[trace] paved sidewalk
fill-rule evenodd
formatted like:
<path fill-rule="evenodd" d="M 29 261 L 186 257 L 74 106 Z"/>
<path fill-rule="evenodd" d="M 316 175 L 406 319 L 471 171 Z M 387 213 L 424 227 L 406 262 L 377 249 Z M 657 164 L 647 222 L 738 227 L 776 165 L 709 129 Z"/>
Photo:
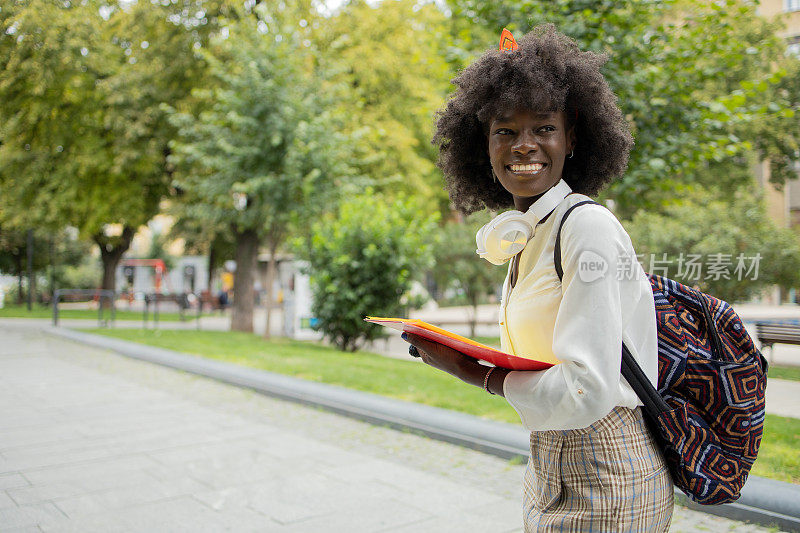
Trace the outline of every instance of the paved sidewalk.
<path fill-rule="evenodd" d="M 773 378 L 768 379 L 766 393 L 766 413 L 771 414 L 789 417 L 800 418 L 800 382 Z"/>
<path fill-rule="evenodd" d="M 0 404 L 7 407 L 0 412 L 0 531 L 343 531 L 472 532 L 518 531 L 520 527 L 520 495 L 523 466 L 449 444 L 364 423 L 306 407 L 268 398 L 251 392 L 40 334 L 36 326 L 0 327 Z M 755 527 L 677 508 L 672 531 L 768 531 Z"/>

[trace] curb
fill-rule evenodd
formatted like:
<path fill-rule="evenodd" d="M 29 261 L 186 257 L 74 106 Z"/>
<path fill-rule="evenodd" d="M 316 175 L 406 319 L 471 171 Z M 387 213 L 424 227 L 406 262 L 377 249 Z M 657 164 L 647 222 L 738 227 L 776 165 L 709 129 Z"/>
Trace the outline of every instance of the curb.
<path fill-rule="evenodd" d="M 508 459 L 518 457 L 527 458 L 529 447 L 529 433 L 518 425 L 486 420 L 474 416 L 443 409 L 389 398 L 337 386 L 313 382 L 256 369 L 249 368 L 137 343 L 50 326 L 44 329 L 46 333 L 122 354 L 129 357 L 177 369 L 253 390 L 274 397 L 320 407 L 351 417 L 399 429 L 408 429 L 436 439 L 468 447 Z M 676 502 L 691 509 L 735 520 L 750 522 L 768 527 L 777 527 L 785 531 L 800 532 L 800 485 L 750 475 L 738 502 L 714 506 L 703 506 L 692 503 L 681 491 L 676 489 Z"/>

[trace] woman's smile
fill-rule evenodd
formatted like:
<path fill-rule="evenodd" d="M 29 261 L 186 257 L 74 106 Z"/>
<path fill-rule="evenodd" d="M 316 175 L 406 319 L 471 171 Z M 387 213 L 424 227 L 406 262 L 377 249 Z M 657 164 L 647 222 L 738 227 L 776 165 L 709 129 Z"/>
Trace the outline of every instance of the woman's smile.
<path fill-rule="evenodd" d="M 546 167 L 547 164 L 543 162 L 537 162 L 529 164 L 515 164 L 507 165 L 506 168 L 510 171 L 517 174 L 524 175 L 533 175 L 537 174 Z"/>

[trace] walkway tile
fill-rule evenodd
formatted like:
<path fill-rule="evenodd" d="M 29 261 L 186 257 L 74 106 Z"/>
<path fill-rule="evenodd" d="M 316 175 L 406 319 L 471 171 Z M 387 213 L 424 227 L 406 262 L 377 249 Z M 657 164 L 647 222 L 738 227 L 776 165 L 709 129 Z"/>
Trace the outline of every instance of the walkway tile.
<path fill-rule="evenodd" d="M 189 531 L 298 532 L 509 532 L 521 530 L 521 494 L 523 466 L 468 449 L 255 394 L 245 390 L 43 335 L 35 328 L 0 326 L 0 405 L 14 405 L 0 413 L 0 531 L 117 532 Z M 678 508 L 674 531 L 737 529 L 741 524 Z"/>

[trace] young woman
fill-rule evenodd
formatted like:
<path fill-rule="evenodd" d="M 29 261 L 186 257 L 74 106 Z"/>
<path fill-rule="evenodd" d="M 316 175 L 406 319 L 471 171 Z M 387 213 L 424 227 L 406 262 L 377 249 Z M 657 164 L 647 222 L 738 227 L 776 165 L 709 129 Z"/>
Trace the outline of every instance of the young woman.
<path fill-rule="evenodd" d="M 578 49 L 576 43 L 545 24 L 519 40 L 518 49 L 486 52 L 454 80 L 457 91 L 439 114 L 435 138 L 452 203 L 463 212 L 513 207 L 519 214 L 502 214 L 478 233 L 479 253 L 497 265 L 510 258 L 500 311 L 501 347 L 506 352 L 559 363 L 545 371 L 513 371 L 485 366 L 457 351 L 410 334 L 407 340 L 417 349 L 424 362 L 494 394 L 501 395 L 517 410 L 525 427 L 531 431 L 530 455 L 524 482 L 524 516 L 526 531 L 667 531 L 672 516 L 673 488 L 666 466 L 644 424 L 638 398 L 619 372 L 623 339 L 652 383 L 657 384 L 657 341 L 653 294 L 626 232 L 611 212 L 598 205 L 581 205 L 565 220 L 560 243 L 563 277 L 560 281 L 554 266 L 556 234 L 566 209 L 595 194 L 624 172 L 633 140 L 614 96 L 599 70 L 605 57 Z M 524 213 L 533 230 L 517 240 L 521 251 L 513 255 L 513 241 L 499 242 L 493 226 Z"/>

